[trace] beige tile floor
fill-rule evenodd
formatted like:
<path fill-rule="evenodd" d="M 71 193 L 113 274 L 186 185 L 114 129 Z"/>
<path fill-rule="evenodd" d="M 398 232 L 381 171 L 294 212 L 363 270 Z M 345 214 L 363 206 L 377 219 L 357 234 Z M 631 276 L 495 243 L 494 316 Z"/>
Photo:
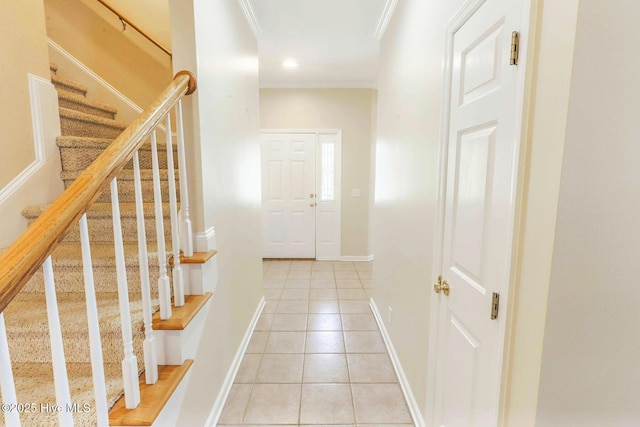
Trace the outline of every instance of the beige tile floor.
<path fill-rule="evenodd" d="M 265 261 L 263 265 L 266 304 L 239 369 L 219 422 L 218 426 L 247 425 L 319 425 L 363 426 L 367 425 L 412 426 L 412 420 L 381 335 L 368 304 L 371 285 L 371 264 L 364 262 Z"/>

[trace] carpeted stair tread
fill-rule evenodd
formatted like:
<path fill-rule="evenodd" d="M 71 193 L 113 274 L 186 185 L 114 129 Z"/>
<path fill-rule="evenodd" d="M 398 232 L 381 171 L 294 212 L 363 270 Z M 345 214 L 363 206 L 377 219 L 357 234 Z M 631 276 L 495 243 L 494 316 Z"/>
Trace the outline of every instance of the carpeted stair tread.
<path fill-rule="evenodd" d="M 92 243 L 105 242 L 113 242 L 113 224 L 111 208 L 111 203 L 93 203 L 87 212 L 89 238 Z M 124 202 L 119 204 L 123 241 L 128 242 L 137 242 L 137 233 L 138 227 L 135 202 Z M 146 238 L 148 242 L 156 242 L 155 204 L 151 203 L 143 203 Z M 29 225 L 35 221 L 46 209 L 50 205 L 33 205 L 23 210 L 23 215 L 27 220 Z M 162 203 L 163 210 L 164 230 L 165 239 L 171 239 L 171 224 L 170 203 Z M 64 240 L 66 242 L 80 242 L 79 226 L 77 225 L 70 229 Z M 106 192 L 110 198 L 110 191 Z M 119 194 L 121 190 L 119 186 Z"/>
<path fill-rule="evenodd" d="M 124 169 L 117 175 L 118 183 L 125 181 L 134 181 L 134 177 L 133 170 L 129 169 Z M 64 170 L 59 174 L 63 181 L 68 181 L 73 182 L 83 171 L 66 171 Z M 150 169 L 140 169 L 140 177 L 141 181 L 153 181 L 153 171 Z M 168 181 L 168 171 L 165 169 L 159 171 L 160 181 Z M 175 179 L 177 185 L 178 182 L 178 175 L 176 170 L 175 175 Z"/>
<path fill-rule="evenodd" d="M 16 384 L 17 402 L 35 402 L 37 412 L 20 413 L 21 425 L 32 427 L 46 427 L 58 425 L 58 414 L 53 411 L 46 412 L 46 404 L 56 405 L 55 391 L 53 381 L 52 364 L 32 363 L 13 363 L 13 372 Z M 88 402 L 90 411 L 84 413 L 82 409 L 72 415 L 76 427 L 92 427 L 96 425 L 96 416 L 91 365 L 87 363 L 67 363 L 71 398 L 72 402 L 82 405 Z M 121 367 L 120 363 L 104 363 L 108 406 L 112 407 L 122 395 L 122 388 Z M 0 414 L 0 425 L 5 425 L 4 416 Z M 44 405 L 41 411 L 40 402 Z"/>
<path fill-rule="evenodd" d="M 103 138 L 114 138 L 118 136 L 127 128 L 128 124 L 118 121 L 97 116 L 66 108 L 59 107 L 61 130 L 62 135 L 84 135 Z"/>
<path fill-rule="evenodd" d="M 93 203 L 87 211 L 87 219 L 96 219 L 103 218 L 112 219 L 112 207 L 111 203 Z M 33 205 L 23 209 L 22 214 L 26 219 L 34 219 L 40 216 L 50 205 L 48 204 L 40 204 L 38 205 Z M 120 218 L 136 218 L 136 207 L 135 203 L 126 203 L 120 202 Z M 145 219 L 151 218 L 155 218 L 155 207 L 154 203 L 143 203 L 143 208 L 145 215 Z M 162 203 L 163 209 L 163 216 L 166 218 L 170 218 L 170 204 L 168 203 Z"/>
<path fill-rule="evenodd" d="M 135 203 L 135 192 L 133 170 L 129 169 L 124 169 L 118 173 L 118 183 L 119 201 L 129 203 Z M 151 169 L 141 169 L 140 173 L 143 201 L 150 203 L 154 201 L 153 177 L 153 173 Z M 168 171 L 165 169 L 159 171 L 161 192 L 161 197 L 163 201 L 169 201 Z M 62 171 L 60 175 L 64 183 L 65 188 L 68 188 L 83 171 Z M 106 203 L 110 202 L 110 191 L 105 191 L 96 201 L 102 203 Z M 176 188 L 176 195 L 178 202 L 180 199 L 178 174 L 176 170 L 175 176 Z"/>
<path fill-rule="evenodd" d="M 81 248 L 76 242 L 61 242 L 52 254 L 52 259 L 55 264 L 54 266 L 82 267 Z M 115 249 L 113 243 L 97 242 L 90 243 L 91 248 L 92 264 L 95 267 L 111 267 L 115 269 Z M 124 242 L 123 244 L 125 261 L 127 265 L 138 265 L 138 249 L 137 242 Z M 148 252 L 150 259 L 157 257 L 157 250 L 155 242 L 148 242 Z M 170 245 L 167 242 L 167 253 L 170 249 Z"/>
<path fill-rule="evenodd" d="M 110 119 L 114 120 L 117 110 L 109 105 L 97 101 L 91 100 L 83 96 L 67 91 L 60 91 L 58 94 L 59 106 L 65 108 Z"/>
<path fill-rule="evenodd" d="M 12 347 L 11 357 L 14 362 L 29 362 L 44 363 L 51 362 L 51 352 L 49 342 L 49 330 L 45 297 L 44 293 L 20 293 L 5 310 L 5 319 L 9 341 L 21 340 L 21 345 Z M 56 295 L 62 330 L 66 361 L 72 363 L 82 363 L 90 360 L 85 293 L 62 292 Z M 105 361 L 117 363 L 123 359 L 123 351 L 118 292 L 96 293 L 102 343 L 103 357 Z M 141 293 L 129 292 L 134 350 L 141 355 L 144 336 Z M 157 308 L 157 300 L 151 303 Z"/>
<path fill-rule="evenodd" d="M 88 89 L 87 87 L 74 81 L 63 78 L 56 75 L 51 75 L 51 81 L 57 89 L 65 90 L 71 92 L 84 96 L 86 96 Z"/>
<path fill-rule="evenodd" d="M 61 155 L 62 169 L 68 171 L 81 171 L 87 168 L 108 146 L 113 140 L 113 138 L 103 138 L 72 136 L 63 136 L 56 139 Z M 147 142 L 140 147 L 139 154 L 140 167 L 143 169 L 151 169 L 152 165 L 151 152 L 151 144 Z M 167 153 L 166 144 L 157 142 L 159 168 L 166 169 L 167 163 Z M 177 170 L 177 149 L 175 145 L 173 146 L 174 158 L 174 166 Z M 133 169 L 133 162 L 129 160 L 124 169 Z"/>

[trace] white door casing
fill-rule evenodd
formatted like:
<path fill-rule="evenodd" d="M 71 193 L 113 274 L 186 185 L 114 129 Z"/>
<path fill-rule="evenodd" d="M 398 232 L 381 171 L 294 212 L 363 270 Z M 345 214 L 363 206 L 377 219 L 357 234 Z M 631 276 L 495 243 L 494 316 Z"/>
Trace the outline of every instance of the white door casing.
<path fill-rule="evenodd" d="M 444 186 L 441 196 L 442 213 L 440 259 L 433 265 L 440 265 L 443 279 L 450 285 L 449 297 L 441 293 L 433 297 L 432 344 L 436 344 L 435 361 L 430 375 L 433 389 L 434 425 L 451 427 L 494 426 L 498 423 L 508 293 L 510 281 L 516 204 L 515 192 L 518 173 L 519 146 L 522 105 L 524 52 L 520 51 L 519 66 L 509 66 L 512 31 L 520 31 L 521 45 L 526 42 L 522 24 L 527 0 L 477 0 L 468 2 L 447 27 L 447 64 L 444 108 L 442 180 Z M 490 319 L 493 292 L 499 293 L 501 306 L 498 319 Z"/>
<path fill-rule="evenodd" d="M 315 182 L 316 178 L 315 167 L 315 134 L 286 134 L 261 134 L 262 170 L 263 244 L 265 258 L 315 258 Z"/>

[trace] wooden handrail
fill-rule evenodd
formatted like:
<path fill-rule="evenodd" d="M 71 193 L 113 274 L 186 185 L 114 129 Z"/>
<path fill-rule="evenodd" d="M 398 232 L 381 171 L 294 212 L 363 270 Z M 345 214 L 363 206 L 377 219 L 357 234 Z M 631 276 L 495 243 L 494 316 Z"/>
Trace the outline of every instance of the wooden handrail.
<path fill-rule="evenodd" d="M 172 82 L 153 103 L 120 134 L 107 148 L 27 229 L 0 257 L 0 312 L 2 312 L 64 238 L 69 230 L 75 225 L 90 206 L 110 184 L 112 180 L 122 169 L 146 140 L 162 119 L 182 97 L 195 91 L 196 85 L 195 76 L 188 71 L 182 71 L 177 74 Z"/>
<path fill-rule="evenodd" d="M 136 25 L 119 12 L 109 4 L 102 0 L 96 0 L 101 4 L 117 16 L 123 22 L 129 25 L 133 28 L 139 33 L 171 57 L 172 57 L 172 52 L 165 47 L 154 39 L 143 30 Z"/>

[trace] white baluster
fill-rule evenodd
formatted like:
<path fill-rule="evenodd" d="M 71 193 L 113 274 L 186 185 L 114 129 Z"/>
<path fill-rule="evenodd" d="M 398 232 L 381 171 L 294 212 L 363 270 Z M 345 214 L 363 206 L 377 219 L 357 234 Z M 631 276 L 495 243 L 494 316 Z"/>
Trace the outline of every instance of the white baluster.
<path fill-rule="evenodd" d="M 179 226 L 177 207 L 175 180 L 175 175 L 173 157 L 173 150 L 171 130 L 171 122 L 170 115 L 167 115 L 166 122 L 167 167 L 168 173 L 168 179 L 170 206 L 171 232 L 172 236 L 173 256 L 173 275 L 174 305 L 177 307 L 184 305 L 184 290 L 183 271 L 180 261 L 180 249 Z"/>
<path fill-rule="evenodd" d="M 20 421 L 18 412 L 16 406 L 18 402 L 16 396 L 15 385 L 10 358 L 8 343 L 4 318 L 4 314 L 0 312 L 0 390 L 2 394 L 2 403 L 16 409 L 11 411 L 3 411 L 5 419 L 5 423 L 7 427 L 20 427 Z"/>
<path fill-rule="evenodd" d="M 143 313 L 145 336 L 143 347 L 144 352 L 145 378 L 147 384 L 155 384 L 158 379 L 158 366 L 156 348 L 152 325 L 152 314 L 151 297 L 146 236 L 141 181 L 140 177 L 139 158 L 137 151 L 133 157 L 136 210 L 138 245 Z"/>
<path fill-rule="evenodd" d="M 182 108 L 182 101 L 180 100 L 177 105 L 176 113 L 178 148 L 178 161 L 180 185 L 180 199 L 182 218 L 181 225 L 182 247 L 183 253 L 185 257 L 189 257 L 193 256 L 193 237 L 192 226 L 190 218 L 189 207 L 187 172 L 186 164 L 184 134 Z"/>
<path fill-rule="evenodd" d="M 51 256 L 48 256 L 43 265 L 45 290 L 45 295 L 47 310 L 53 370 L 56 398 L 57 405 L 63 407 L 62 411 L 58 412 L 58 418 L 60 426 L 73 426 L 73 421 L 72 412 L 67 410 L 71 405 L 71 400 L 65 360 L 62 335 L 57 302 L 53 269 L 51 260 Z"/>
<path fill-rule="evenodd" d="M 94 384 L 94 395 L 96 407 L 97 423 L 98 427 L 109 427 L 108 412 L 108 407 L 105 376 L 103 364 L 103 358 L 96 298 L 88 229 L 86 214 L 81 217 L 79 224 L 80 228 L 80 239 L 83 265 L 88 325 L 93 384 Z"/>
<path fill-rule="evenodd" d="M 140 392 L 138 380 L 138 372 L 137 359 L 133 351 L 133 342 L 128 289 L 125 260 L 118 195 L 117 179 L 113 178 L 110 185 L 111 195 L 112 212 L 117 278 L 121 325 L 124 353 L 124 358 L 122 362 L 123 377 L 125 401 L 126 408 L 131 409 L 136 408 L 140 402 Z"/>
<path fill-rule="evenodd" d="M 154 197 L 158 259 L 160 276 L 158 280 L 160 311 L 160 316 L 163 320 L 171 318 L 171 293 L 169 279 L 167 272 L 167 263 L 164 236 L 164 229 L 161 192 L 156 137 L 156 132 L 154 131 L 151 138 Z"/>

